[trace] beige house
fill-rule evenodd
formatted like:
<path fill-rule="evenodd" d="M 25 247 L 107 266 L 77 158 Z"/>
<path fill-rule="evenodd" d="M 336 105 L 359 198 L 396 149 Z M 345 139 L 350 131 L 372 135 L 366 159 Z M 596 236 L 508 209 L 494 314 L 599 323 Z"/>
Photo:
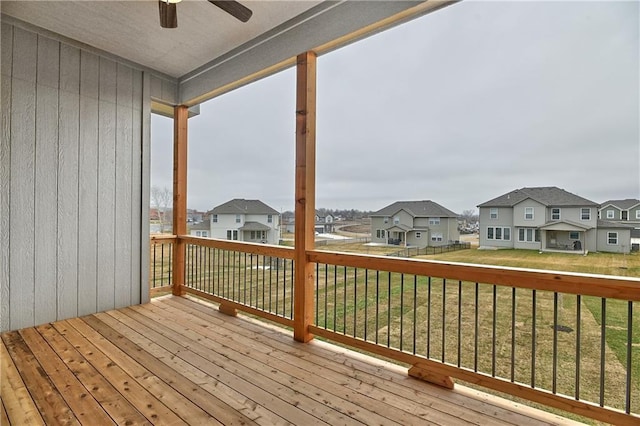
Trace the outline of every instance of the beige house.
<path fill-rule="evenodd" d="M 439 246 L 449 244 L 460 239 L 457 223 L 457 219 L 459 215 L 430 200 L 421 201 L 399 201 L 387 206 L 371 215 L 371 241 L 376 243 L 393 244 L 407 246 Z"/>

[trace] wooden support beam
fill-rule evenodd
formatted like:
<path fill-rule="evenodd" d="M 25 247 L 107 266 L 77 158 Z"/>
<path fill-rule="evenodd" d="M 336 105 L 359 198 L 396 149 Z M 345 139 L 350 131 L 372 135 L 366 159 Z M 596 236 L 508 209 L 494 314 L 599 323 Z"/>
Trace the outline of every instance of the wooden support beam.
<path fill-rule="evenodd" d="M 307 327 L 312 324 L 314 312 L 313 295 L 315 276 L 314 265 L 307 260 L 306 251 L 314 249 L 315 241 L 314 225 L 315 221 L 315 209 L 316 115 L 316 54 L 312 52 L 306 52 L 297 56 L 296 135 L 295 203 L 295 268 L 294 291 L 294 339 L 303 342 L 310 341 L 313 337 Z"/>
<path fill-rule="evenodd" d="M 174 132 L 173 185 L 173 233 L 178 236 L 186 234 L 187 218 L 187 131 L 188 109 L 186 106 L 176 106 L 174 110 Z M 185 294 L 183 287 L 185 275 L 185 244 L 177 237 L 175 248 L 173 255 L 173 287 L 172 294 L 180 296 Z"/>
<path fill-rule="evenodd" d="M 428 365 L 421 363 L 415 363 L 408 371 L 408 375 L 415 378 L 450 389 L 454 389 L 454 383 L 450 376 L 445 375 L 434 371 L 430 369 Z"/>

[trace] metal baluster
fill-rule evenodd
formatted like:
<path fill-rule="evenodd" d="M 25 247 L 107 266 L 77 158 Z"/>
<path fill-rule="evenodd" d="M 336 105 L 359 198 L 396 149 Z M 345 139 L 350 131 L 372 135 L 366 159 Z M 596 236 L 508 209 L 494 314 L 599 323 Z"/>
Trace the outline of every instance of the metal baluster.
<path fill-rule="evenodd" d="M 558 293 L 554 291 L 553 306 L 553 336 L 552 359 L 552 393 L 555 394 L 557 393 L 557 360 L 558 352 L 557 348 L 558 344 L 558 335 L 557 337 L 558 329 Z"/>
<path fill-rule="evenodd" d="M 379 340 L 379 285 L 379 271 L 376 271 L 376 294 L 375 315 L 375 343 L 378 344 Z"/>
<path fill-rule="evenodd" d="M 417 304 L 418 292 L 417 294 L 418 279 L 417 275 L 414 275 L 414 283 L 413 290 L 414 288 L 413 301 L 413 331 L 412 352 L 415 356 L 416 352 L 417 328 Z"/>
<path fill-rule="evenodd" d="M 576 357 L 575 355 L 576 361 L 575 388 L 575 399 L 578 400 L 580 399 L 580 377 L 581 345 L 581 295 L 577 295 L 576 298 Z"/>
<path fill-rule="evenodd" d="M 363 337 L 365 341 L 367 341 L 368 333 L 368 269 L 365 269 L 365 275 L 364 279 L 365 285 L 364 309 L 364 335 Z"/>
<path fill-rule="evenodd" d="M 496 373 L 496 344 L 497 330 L 496 332 L 497 326 L 497 287 L 494 283 L 493 287 L 492 300 L 492 310 L 493 308 L 492 316 L 492 376 L 495 377 Z"/>
<path fill-rule="evenodd" d="M 536 291 L 535 288 L 532 292 L 532 336 L 531 353 L 532 355 L 531 360 L 531 387 L 535 389 L 535 379 L 536 357 Z"/>
<path fill-rule="evenodd" d="M 391 277 L 392 273 L 388 271 L 388 287 L 387 292 L 388 290 L 387 297 L 388 301 L 387 318 L 387 347 L 390 347 L 391 327 Z"/>
<path fill-rule="evenodd" d="M 516 338 L 516 288 L 514 287 L 512 288 L 511 323 L 511 365 L 510 378 L 511 382 L 515 382 L 515 358 L 516 344 L 515 346 Z"/>
<path fill-rule="evenodd" d="M 461 339 L 462 317 L 462 281 L 459 281 L 458 286 L 458 310 L 457 333 L 457 366 L 460 367 L 461 363 Z"/>
<path fill-rule="evenodd" d="M 477 372 L 478 370 L 478 346 L 479 324 L 479 283 L 475 282 L 475 306 L 474 311 L 475 309 L 474 316 L 474 371 Z"/>
<path fill-rule="evenodd" d="M 432 302 L 431 293 L 431 278 L 429 275 L 428 279 L 427 292 L 428 303 L 427 301 L 427 342 L 426 354 L 427 358 L 430 358 L 430 352 L 431 330 L 431 306 Z"/>
<path fill-rule="evenodd" d="M 442 324 L 442 333 L 441 358 L 441 362 L 445 363 L 445 356 L 446 350 L 445 346 L 446 338 L 446 280 L 444 277 L 442 280 L 442 320 L 441 318 Z"/>
<path fill-rule="evenodd" d="M 358 307 L 357 298 L 357 285 L 358 287 L 357 278 L 357 268 L 354 268 L 354 288 L 353 295 L 354 293 L 353 314 L 353 336 L 356 337 L 357 335 L 357 311 L 358 313 L 357 305 Z"/>
<path fill-rule="evenodd" d="M 399 347 L 400 351 L 404 350 L 403 349 L 403 337 L 404 309 L 404 273 L 400 274 L 401 279 L 400 288 L 400 326 Z"/>
<path fill-rule="evenodd" d="M 629 415 L 631 412 L 631 396 L 632 362 L 632 354 L 633 332 L 633 302 L 628 300 L 627 325 L 627 336 L 626 367 L 626 371 L 625 412 Z"/>
<path fill-rule="evenodd" d="M 602 408 L 604 405 L 605 381 L 605 367 L 606 345 L 606 298 L 601 298 L 601 342 L 600 365 L 600 386 L 599 403 Z"/>

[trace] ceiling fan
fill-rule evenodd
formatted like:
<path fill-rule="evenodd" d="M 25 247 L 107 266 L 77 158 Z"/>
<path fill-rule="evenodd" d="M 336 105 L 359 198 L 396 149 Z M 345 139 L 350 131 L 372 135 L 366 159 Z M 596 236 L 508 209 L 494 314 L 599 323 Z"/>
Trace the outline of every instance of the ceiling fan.
<path fill-rule="evenodd" d="M 182 0 L 158 0 L 159 4 L 160 24 L 162 28 L 177 28 L 177 4 Z M 209 2 L 223 10 L 242 22 L 247 22 L 252 15 L 252 11 L 243 5 L 236 1 L 230 0 L 223 0 L 219 1 L 213 0 L 208 0 Z"/>

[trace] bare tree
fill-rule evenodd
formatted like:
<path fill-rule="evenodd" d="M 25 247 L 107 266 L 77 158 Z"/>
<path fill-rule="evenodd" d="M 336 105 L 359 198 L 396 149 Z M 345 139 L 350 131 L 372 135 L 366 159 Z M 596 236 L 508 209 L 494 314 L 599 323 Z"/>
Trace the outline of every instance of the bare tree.
<path fill-rule="evenodd" d="M 172 194 L 167 187 L 161 188 L 157 186 L 153 186 L 151 189 L 151 197 L 152 207 L 156 209 L 158 216 L 159 223 L 160 227 L 160 233 L 163 233 L 165 229 L 165 225 L 168 224 L 169 216 L 168 212 L 170 203 L 172 202 Z"/>

